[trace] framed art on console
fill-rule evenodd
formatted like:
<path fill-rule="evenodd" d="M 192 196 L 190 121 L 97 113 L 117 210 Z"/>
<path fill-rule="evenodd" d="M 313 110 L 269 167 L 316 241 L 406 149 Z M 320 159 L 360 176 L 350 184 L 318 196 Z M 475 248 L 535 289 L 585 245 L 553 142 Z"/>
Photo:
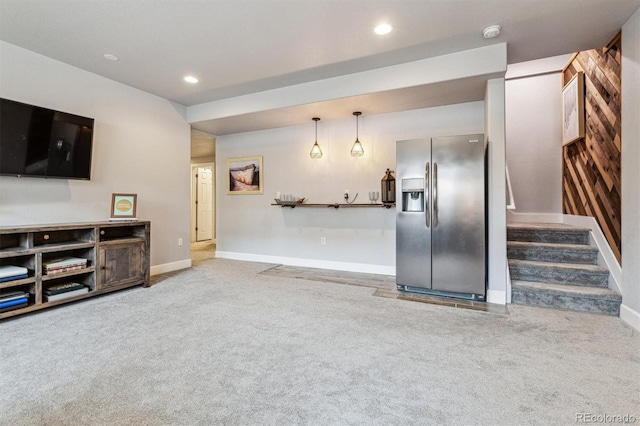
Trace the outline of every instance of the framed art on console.
<path fill-rule="evenodd" d="M 110 220 L 133 220 L 137 219 L 136 213 L 137 211 L 137 194 L 131 194 L 113 193 L 112 196 L 111 211 Z"/>

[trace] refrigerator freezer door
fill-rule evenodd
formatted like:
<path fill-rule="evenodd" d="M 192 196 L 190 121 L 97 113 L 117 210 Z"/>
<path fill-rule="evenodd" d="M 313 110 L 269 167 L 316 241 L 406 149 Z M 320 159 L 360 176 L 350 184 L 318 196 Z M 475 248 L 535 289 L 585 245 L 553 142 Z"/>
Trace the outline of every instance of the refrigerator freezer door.
<path fill-rule="evenodd" d="M 403 194 L 402 182 L 424 182 L 424 192 L 421 194 L 426 207 L 419 212 L 412 206 L 405 211 L 402 197 L 398 201 L 396 207 L 396 284 L 401 285 L 431 289 L 431 229 L 427 214 L 428 210 L 430 193 L 426 183 L 430 180 L 425 175 L 430 159 L 430 147 L 429 140 L 423 139 L 416 140 L 398 141 L 396 145 L 396 194 Z"/>
<path fill-rule="evenodd" d="M 443 292 L 465 293 L 485 296 L 485 226 L 484 135 L 468 135 L 466 136 L 444 137 L 432 139 L 432 174 L 431 185 L 433 212 L 431 243 L 432 259 L 432 289 Z"/>

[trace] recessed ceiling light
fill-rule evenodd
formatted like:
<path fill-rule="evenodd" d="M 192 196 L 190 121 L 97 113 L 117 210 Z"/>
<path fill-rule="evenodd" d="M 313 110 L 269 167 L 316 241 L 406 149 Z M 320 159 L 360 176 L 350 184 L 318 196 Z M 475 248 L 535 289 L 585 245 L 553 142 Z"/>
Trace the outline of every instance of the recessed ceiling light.
<path fill-rule="evenodd" d="M 376 34 L 380 35 L 384 35 L 390 33 L 392 29 L 392 26 L 387 23 L 382 23 L 378 25 L 377 25 L 374 30 Z"/>
<path fill-rule="evenodd" d="M 103 55 L 104 58 L 110 61 L 119 61 L 119 59 L 117 56 L 108 53 Z"/>
<path fill-rule="evenodd" d="M 494 38 L 500 35 L 501 29 L 502 28 L 498 25 L 493 25 L 486 28 L 482 31 L 484 38 L 489 39 Z"/>
<path fill-rule="evenodd" d="M 198 83 L 199 80 L 195 77 L 190 75 L 184 77 L 184 81 L 185 81 L 192 84 Z"/>

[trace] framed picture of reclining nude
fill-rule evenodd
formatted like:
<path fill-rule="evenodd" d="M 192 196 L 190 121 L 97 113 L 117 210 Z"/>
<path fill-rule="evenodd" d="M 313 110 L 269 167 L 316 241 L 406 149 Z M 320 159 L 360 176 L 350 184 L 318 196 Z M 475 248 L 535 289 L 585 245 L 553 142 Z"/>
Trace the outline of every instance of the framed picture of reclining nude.
<path fill-rule="evenodd" d="M 239 195 L 244 194 L 263 194 L 263 174 L 262 155 L 253 157 L 231 158 L 227 159 L 227 173 L 228 177 L 227 194 Z"/>

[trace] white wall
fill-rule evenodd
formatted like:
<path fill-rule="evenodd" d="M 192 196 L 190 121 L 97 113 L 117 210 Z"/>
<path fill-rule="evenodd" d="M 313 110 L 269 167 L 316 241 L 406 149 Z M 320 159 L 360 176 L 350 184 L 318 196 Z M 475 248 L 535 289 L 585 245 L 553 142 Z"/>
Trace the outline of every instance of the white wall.
<path fill-rule="evenodd" d="M 368 191 L 380 191 L 381 180 L 387 167 L 395 170 L 395 144 L 397 140 L 456 134 L 480 133 L 484 132 L 484 106 L 481 101 L 463 104 L 370 116 L 365 114 L 360 118 L 359 135 L 366 154 L 360 158 L 351 157 L 349 152 L 355 138 L 355 119 L 351 117 L 336 121 L 318 123 L 318 142 L 325 155 L 316 161 L 308 156 L 316 136 L 312 120 L 306 125 L 217 137 L 216 143 L 217 247 L 219 256 L 243 259 L 389 274 L 395 274 L 395 209 L 371 209 L 285 208 L 270 206 L 278 191 L 306 198 L 305 203 L 342 203 L 345 188 L 353 196 L 359 192 L 357 202 L 368 202 Z M 227 195 L 227 158 L 263 155 L 264 195 Z M 326 246 L 320 246 L 320 237 L 326 237 Z"/>
<path fill-rule="evenodd" d="M 0 42 L 0 55 L 2 62 L 0 69 L 0 97 L 95 118 L 92 172 L 91 181 L 55 180 L 32 178 L 0 177 L 0 225 L 21 225 L 84 221 L 108 220 L 112 192 L 138 193 L 138 218 L 151 221 L 151 263 L 155 271 L 173 269 L 190 264 L 188 244 L 178 248 L 177 238 L 189 241 L 190 129 L 185 120 L 186 108 L 160 98 L 4 42 Z"/>
<path fill-rule="evenodd" d="M 640 9 L 625 23 L 622 29 L 622 109 L 623 113 L 622 124 L 622 242 L 623 264 L 622 279 L 623 283 L 622 294 L 623 304 L 621 308 L 621 318 L 640 331 L 640 172 L 640 119 L 640 62 Z"/>
<path fill-rule="evenodd" d="M 517 213 L 562 213 L 562 153 L 561 130 L 561 95 L 562 79 L 560 71 L 554 73 L 522 77 L 506 81 L 506 157 Z M 535 61 L 531 61 L 530 70 L 536 70 Z"/>

